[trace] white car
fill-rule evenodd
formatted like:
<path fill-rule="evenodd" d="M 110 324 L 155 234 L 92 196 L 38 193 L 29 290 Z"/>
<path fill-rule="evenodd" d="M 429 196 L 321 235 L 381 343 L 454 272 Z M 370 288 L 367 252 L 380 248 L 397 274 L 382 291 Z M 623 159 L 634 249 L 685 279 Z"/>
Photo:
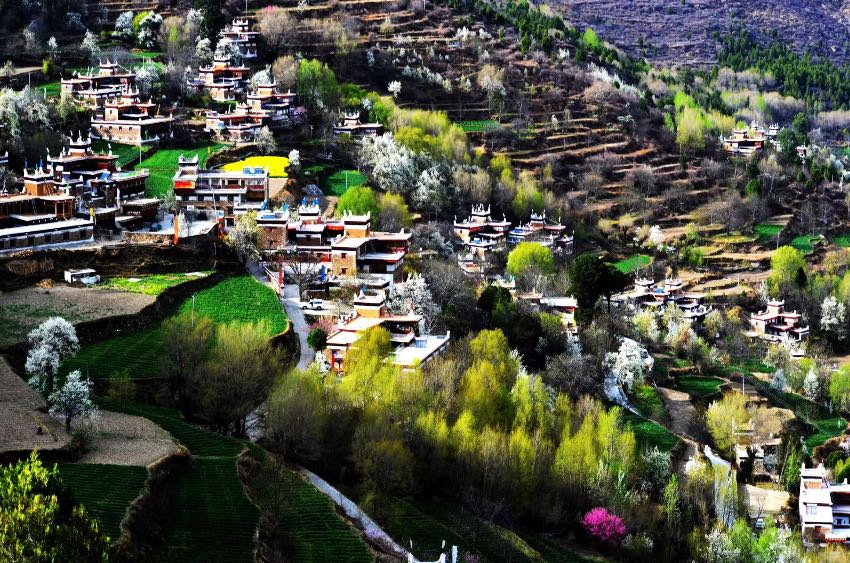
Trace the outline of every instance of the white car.
<path fill-rule="evenodd" d="M 321 299 L 310 299 L 310 300 L 302 304 L 302 310 L 324 310 L 324 301 Z"/>

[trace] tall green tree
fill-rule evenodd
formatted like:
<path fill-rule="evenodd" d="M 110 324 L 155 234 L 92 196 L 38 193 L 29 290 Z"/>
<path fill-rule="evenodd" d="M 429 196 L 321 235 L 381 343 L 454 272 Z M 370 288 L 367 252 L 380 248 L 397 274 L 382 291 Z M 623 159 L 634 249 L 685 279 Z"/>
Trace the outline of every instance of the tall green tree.
<path fill-rule="evenodd" d="M 47 470 L 34 451 L 28 459 L 0 468 L 0 562 L 44 562 L 59 561 L 93 563 L 107 560 L 108 538 L 101 533 L 96 521 L 92 520 L 83 506 L 76 505 L 63 490 L 60 477 L 55 467 Z"/>
<path fill-rule="evenodd" d="M 604 263 L 598 256 L 591 253 L 584 253 L 572 262 L 568 271 L 569 279 L 569 293 L 576 298 L 578 307 L 577 316 L 580 321 L 587 322 L 592 319 L 596 303 L 600 297 L 605 296 L 610 310 L 610 300 L 613 295 L 625 288 L 628 281 L 627 276 L 609 264 Z"/>

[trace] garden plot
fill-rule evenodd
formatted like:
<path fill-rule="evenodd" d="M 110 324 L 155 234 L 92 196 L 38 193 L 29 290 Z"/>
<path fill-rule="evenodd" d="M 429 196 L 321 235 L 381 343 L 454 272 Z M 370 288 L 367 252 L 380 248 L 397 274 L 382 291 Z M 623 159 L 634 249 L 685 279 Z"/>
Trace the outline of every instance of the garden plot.
<path fill-rule="evenodd" d="M 0 347 L 13 345 L 24 340 L 29 331 L 48 318 L 55 316 L 60 316 L 73 323 L 119 315 L 136 313 L 146 306 L 154 302 L 155 298 L 149 295 L 115 290 L 105 290 L 73 287 L 61 284 L 48 289 L 31 287 L 0 294 Z"/>
<path fill-rule="evenodd" d="M 0 355 L 0 452 L 28 451 L 36 448 L 43 451 L 60 449 L 70 443 L 71 436 L 66 432 L 63 424 L 46 413 L 46 403 L 42 396 L 27 385 L 24 380 L 15 374 L 4 358 Z M 41 427 L 41 435 L 37 432 Z"/>
<path fill-rule="evenodd" d="M 155 151 L 135 167 L 138 169 L 145 168 L 149 170 L 150 174 L 148 181 L 147 196 L 161 198 L 173 188 L 173 179 L 178 167 L 178 159 L 181 155 L 185 157 L 198 157 L 200 168 L 204 168 L 208 157 L 213 153 L 226 145 L 219 143 L 197 145 L 192 147 L 173 149 L 161 149 Z"/>

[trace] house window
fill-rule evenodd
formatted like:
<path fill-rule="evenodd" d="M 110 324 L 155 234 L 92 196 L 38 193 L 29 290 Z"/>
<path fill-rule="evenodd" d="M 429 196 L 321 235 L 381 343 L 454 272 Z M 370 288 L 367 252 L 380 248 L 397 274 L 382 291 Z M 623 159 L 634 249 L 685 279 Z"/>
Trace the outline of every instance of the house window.
<path fill-rule="evenodd" d="M 810 504 L 806 504 L 806 515 L 811 516 L 813 516 L 817 514 L 817 505 Z"/>

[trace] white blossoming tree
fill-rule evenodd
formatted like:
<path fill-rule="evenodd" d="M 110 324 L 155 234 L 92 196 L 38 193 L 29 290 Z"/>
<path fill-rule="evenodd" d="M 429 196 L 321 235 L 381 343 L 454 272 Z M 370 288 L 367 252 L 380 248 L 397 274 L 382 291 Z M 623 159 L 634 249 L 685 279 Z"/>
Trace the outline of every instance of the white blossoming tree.
<path fill-rule="evenodd" d="M 136 71 L 136 85 L 141 93 L 144 95 L 149 95 L 154 89 L 160 79 L 160 75 L 159 71 L 155 65 L 144 65 Z"/>
<path fill-rule="evenodd" d="M 81 50 L 88 54 L 89 59 L 93 61 L 99 58 L 101 54 L 101 52 L 96 35 L 90 31 L 87 31 L 81 43 Z"/>
<path fill-rule="evenodd" d="M 64 418 L 67 430 L 71 431 L 71 421 L 77 417 L 90 416 L 96 411 L 96 407 L 91 400 L 91 382 L 82 378 L 80 371 L 76 369 L 68 375 L 63 385 L 49 396 L 50 408 L 50 413 Z"/>
<path fill-rule="evenodd" d="M 419 175 L 416 159 L 411 151 L 405 147 L 398 144 L 391 133 L 386 133 L 380 137 L 364 138 L 359 148 L 358 155 L 358 162 L 361 168 L 366 171 L 375 186 L 382 190 L 394 193 L 407 194 L 416 186 Z"/>
<path fill-rule="evenodd" d="M 822 303 L 821 320 L 820 324 L 821 328 L 827 335 L 836 340 L 841 340 L 846 337 L 847 329 L 847 313 L 845 305 L 832 296 L 828 296 Z"/>
<path fill-rule="evenodd" d="M 660 333 L 657 318 L 653 311 L 649 309 L 645 309 L 638 312 L 632 317 L 632 321 L 637 331 L 638 337 L 641 341 L 646 343 L 651 342 L 657 342 L 660 337 Z"/>
<path fill-rule="evenodd" d="M 114 34 L 120 38 L 125 39 L 131 39 L 133 36 L 133 25 L 134 13 L 131 11 L 125 11 L 118 16 L 115 23 L 115 30 Z"/>
<path fill-rule="evenodd" d="M 241 53 L 238 46 L 226 37 L 219 40 L 214 53 L 216 58 L 228 58 L 232 63 L 237 64 L 241 63 Z"/>
<path fill-rule="evenodd" d="M 660 226 L 654 224 L 649 231 L 648 242 L 654 247 L 660 247 L 663 243 L 663 232 Z"/>
<path fill-rule="evenodd" d="M 300 170 L 301 163 L 300 162 L 300 152 L 296 149 L 292 149 L 288 154 L 289 165 L 292 170 L 296 171 Z"/>
<path fill-rule="evenodd" d="M 154 12 L 150 12 L 139 21 L 137 40 L 140 47 L 147 49 L 152 49 L 157 47 L 158 41 L 158 34 L 163 21 L 162 16 Z"/>
<path fill-rule="evenodd" d="M 643 382 L 645 365 L 641 355 L 641 346 L 636 342 L 629 339 L 623 339 L 619 349 L 616 353 L 609 353 L 606 357 L 606 364 L 617 380 L 627 390 Z"/>
<path fill-rule="evenodd" d="M 803 390 L 806 397 L 812 400 L 816 400 L 820 396 L 821 386 L 820 381 L 814 369 L 810 369 L 803 382 Z"/>
<path fill-rule="evenodd" d="M 251 78 L 249 82 L 249 87 L 251 91 L 255 91 L 260 84 L 268 84 L 272 83 L 273 79 L 271 74 L 270 67 L 267 67 L 255 73 Z"/>
<path fill-rule="evenodd" d="M 202 38 L 197 41 L 195 52 L 195 57 L 199 65 L 208 65 L 212 62 L 214 55 L 211 42 L 209 38 Z"/>
<path fill-rule="evenodd" d="M 388 91 L 392 94 L 394 98 L 397 98 L 400 93 L 402 89 L 402 85 L 400 81 L 391 81 L 388 85 Z"/>
<path fill-rule="evenodd" d="M 263 126 L 257 133 L 254 140 L 258 150 L 263 154 L 271 154 L 277 150 L 277 142 L 272 131 L 267 126 Z"/>
<path fill-rule="evenodd" d="M 440 310 L 434 302 L 429 286 L 423 276 L 416 274 L 401 282 L 394 284 L 387 293 L 387 311 L 392 314 L 401 315 L 412 312 L 422 317 L 420 330 L 425 334 L 429 334 L 436 323 Z"/>
<path fill-rule="evenodd" d="M 77 353 L 80 347 L 75 328 L 67 321 L 60 317 L 51 317 L 42 323 L 28 334 L 28 340 L 30 347 L 25 366 L 26 371 L 30 376 L 29 384 L 48 396 L 53 392 L 54 381 L 59 368 L 63 362 Z"/>
<path fill-rule="evenodd" d="M 785 373 L 782 369 L 777 369 L 774 373 L 770 382 L 771 388 L 777 391 L 784 391 L 787 384 Z"/>

